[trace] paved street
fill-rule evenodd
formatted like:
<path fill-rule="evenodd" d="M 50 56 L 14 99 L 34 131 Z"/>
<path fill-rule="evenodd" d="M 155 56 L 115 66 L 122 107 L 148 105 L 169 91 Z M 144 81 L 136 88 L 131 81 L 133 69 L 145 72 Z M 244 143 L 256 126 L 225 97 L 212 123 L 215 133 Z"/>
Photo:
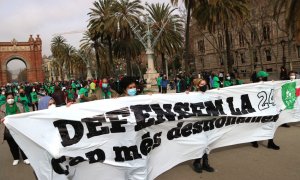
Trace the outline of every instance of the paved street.
<path fill-rule="evenodd" d="M 300 123 L 292 124 L 292 128 L 284 128 L 280 127 L 276 133 L 275 142 L 279 144 L 282 150 L 276 151 L 265 148 L 267 141 L 260 142 L 260 146 L 257 150 L 249 145 L 251 144 L 244 144 L 217 149 L 209 156 L 210 164 L 216 169 L 216 173 L 211 173 L 205 172 L 201 174 L 197 174 L 191 169 L 192 161 L 188 161 L 178 165 L 170 170 L 159 176 L 156 180 L 179 180 L 186 179 L 195 180 L 200 179 L 213 180 L 217 180 L 221 179 L 226 180 L 270 180 L 268 179 L 277 180 L 300 180 L 300 155 L 299 151 L 300 147 L 300 143 L 299 139 L 300 133 Z M 11 165 L 13 161 L 6 142 L 0 145 L 0 180 L 29 180 L 34 179 L 33 172 L 30 166 L 21 163 L 15 167 Z"/>

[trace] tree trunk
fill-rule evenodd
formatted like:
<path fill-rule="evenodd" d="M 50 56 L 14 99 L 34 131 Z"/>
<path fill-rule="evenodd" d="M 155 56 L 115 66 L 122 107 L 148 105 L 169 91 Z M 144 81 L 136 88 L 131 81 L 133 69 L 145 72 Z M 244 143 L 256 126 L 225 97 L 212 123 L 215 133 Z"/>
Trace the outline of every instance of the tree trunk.
<path fill-rule="evenodd" d="M 188 74 L 190 70 L 190 59 L 189 42 L 189 32 L 190 28 L 191 12 L 191 5 L 192 5 L 189 0 L 188 2 L 187 9 L 187 15 L 185 31 L 185 47 L 184 58 L 183 56 L 184 60 L 185 70 Z"/>
<path fill-rule="evenodd" d="M 130 55 L 131 54 L 127 53 L 126 58 L 126 70 L 127 76 L 131 76 L 132 74 L 131 60 Z"/>
<path fill-rule="evenodd" d="M 261 47 L 258 47 L 259 51 L 259 55 L 260 61 L 261 70 L 265 70 L 264 69 L 262 58 L 261 51 Z"/>
<path fill-rule="evenodd" d="M 115 74 L 116 70 L 115 72 L 115 68 L 113 60 L 113 56 L 112 43 L 111 37 L 109 35 L 108 40 L 108 47 L 109 55 L 108 60 L 109 58 L 109 62 L 111 65 L 111 75 Z"/>
<path fill-rule="evenodd" d="M 166 74 L 166 60 L 164 54 L 165 53 L 161 53 L 161 59 L 162 67 L 161 65 L 162 69 L 163 74 Z"/>
<path fill-rule="evenodd" d="M 225 74 L 232 72 L 232 67 L 233 63 L 232 65 L 231 48 L 231 44 L 229 34 L 228 25 L 226 24 L 224 24 L 225 31 L 225 35 L 226 51 L 226 59 L 224 61 L 224 68 Z"/>
<path fill-rule="evenodd" d="M 96 61 L 97 71 L 100 72 L 100 59 L 98 49 L 98 45 L 97 41 L 94 41 L 94 46 L 96 57 Z M 100 79 L 99 74 L 97 78 Z"/>

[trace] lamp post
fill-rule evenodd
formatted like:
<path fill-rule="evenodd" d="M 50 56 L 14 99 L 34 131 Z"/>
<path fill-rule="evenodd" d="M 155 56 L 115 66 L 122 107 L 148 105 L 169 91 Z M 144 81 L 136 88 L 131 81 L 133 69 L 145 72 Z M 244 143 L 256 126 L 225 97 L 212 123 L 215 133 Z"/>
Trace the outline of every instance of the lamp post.
<path fill-rule="evenodd" d="M 147 88 L 150 88 L 151 86 L 156 84 L 156 78 L 158 77 L 158 73 L 157 72 L 154 65 L 154 48 L 158 41 L 158 40 L 162 33 L 165 27 L 170 19 L 168 17 L 164 23 L 156 37 L 152 38 L 153 37 L 153 33 L 151 28 L 150 27 L 152 23 L 150 18 L 148 14 L 146 16 L 146 24 L 147 28 L 145 36 L 141 35 L 138 27 L 133 25 L 126 17 L 121 15 L 118 11 L 115 15 L 120 18 L 124 18 L 128 23 L 133 32 L 137 38 L 142 44 L 143 45 L 146 52 L 147 62 L 147 70 L 145 75 L 144 76 L 145 79 L 147 79 Z M 120 30 L 120 26 L 119 21 L 117 26 L 118 30 Z"/>
<path fill-rule="evenodd" d="M 285 67 L 286 63 L 285 50 L 285 46 L 286 42 L 284 39 L 280 41 L 280 43 L 282 47 L 283 54 L 282 59 L 283 67 Z"/>

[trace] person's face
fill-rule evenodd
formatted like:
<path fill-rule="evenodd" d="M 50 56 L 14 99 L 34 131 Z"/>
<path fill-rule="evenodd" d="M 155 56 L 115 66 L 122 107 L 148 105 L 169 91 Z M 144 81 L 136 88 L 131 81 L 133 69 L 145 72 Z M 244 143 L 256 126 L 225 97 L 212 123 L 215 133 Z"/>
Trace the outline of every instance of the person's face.
<path fill-rule="evenodd" d="M 8 100 L 9 99 L 14 99 L 12 95 L 8 95 L 6 99 Z"/>
<path fill-rule="evenodd" d="M 102 81 L 102 83 L 107 83 L 108 82 L 106 78 L 105 77 Z"/>
<path fill-rule="evenodd" d="M 136 84 L 134 83 L 130 83 L 132 84 L 129 84 L 126 90 L 127 90 L 131 89 L 136 88 Z"/>
<path fill-rule="evenodd" d="M 198 87 L 199 85 L 199 87 L 206 86 L 206 81 L 201 80 L 199 83 Z"/>
<path fill-rule="evenodd" d="M 23 93 L 24 95 L 24 90 L 22 89 L 20 89 L 19 92 L 21 95 Z"/>

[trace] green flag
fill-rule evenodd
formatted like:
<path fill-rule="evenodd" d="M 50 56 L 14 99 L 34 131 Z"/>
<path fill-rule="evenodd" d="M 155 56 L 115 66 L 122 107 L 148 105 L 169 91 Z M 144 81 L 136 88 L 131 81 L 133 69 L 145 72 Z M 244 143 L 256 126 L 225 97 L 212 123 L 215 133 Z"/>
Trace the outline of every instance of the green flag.
<path fill-rule="evenodd" d="M 286 107 L 286 109 L 292 109 L 294 108 L 294 104 L 296 100 L 297 96 L 296 98 L 296 82 L 290 82 L 292 83 L 287 83 L 283 85 L 282 86 L 282 99 Z"/>

